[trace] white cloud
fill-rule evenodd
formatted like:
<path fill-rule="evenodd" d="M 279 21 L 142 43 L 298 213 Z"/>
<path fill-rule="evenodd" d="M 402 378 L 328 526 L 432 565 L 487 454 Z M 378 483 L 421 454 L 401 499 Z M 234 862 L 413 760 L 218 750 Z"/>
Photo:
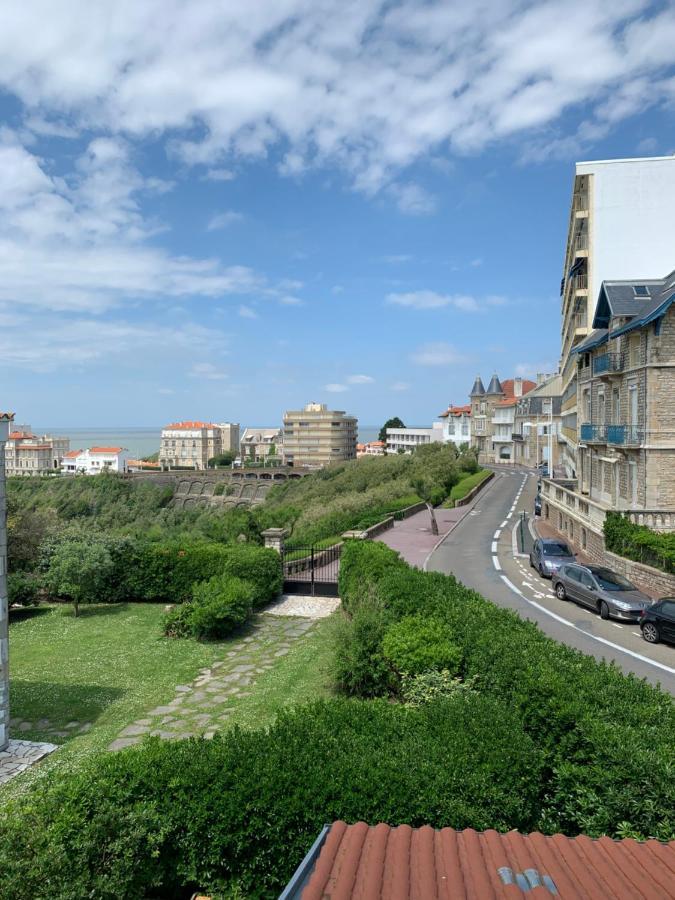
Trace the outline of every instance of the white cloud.
<path fill-rule="evenodd" d="M 468 295 L 447 295 L 425 290 L 411 292 L 399 293 L 392 293 L 387 296 L 386 303 L 419 310 L 437 309 L 450 306 L 465 312 L 478 312 L 480 308 L 478 301 L 473 297 Z"/>
<path fill-rule="evenodd" d="M 667 103 L 675 32 L 675 9 L 668 3 L 653 5 L 641 0 L 549 0 L 537 3 L 478 0 L 470 4 L 372 0 L 286 0 L 254 6 L 182 0 L 147 0 L 142 4 L 120 3 L 111 16 L 100 16 L 89 0 L 65 0 L 57 17 L 45 0 L 5 0 L 0 38 L 0 88 L 20 98 L 35 129 L 40 117 L 54 127 L 109 134 L 171 136 L 173 150 L 184 162 L 207 166 L 210 172 L 228 172 L 227 161 L 268 154 L 271 147 L 284 146 L 284 171 L 294 175 L 313 165 L 333 164 L 345 170 L 357 188 L 370 193 L 392 184 L 407 167 L 426 156 L 439 160 L 445 152 L 466 153 L 526 131 L 546 143 L 549 131 L 569 112 L 603 132 L 648 103 Z M 427 213 L 435 202 L 418 186 L 405 180 L 394 189 L 393 199 L 407 212 Z"/>
<path fill-rule="evenodd" d="M 252 308 L 248 306 L 244 305 L 240 305 L 238 312 L 239 316 L 243 318 L 253 319 L 257 319 L 259 317 L 256 311 Z"/>
<path fill-rule="evenodd" d="M 369 384 L 374 383 L 375 379 L 370 376 L 362 374 L 354 374 L 356 375 L 351 375 L 346 378 L 347 383 L 355 385 L 362 384 Z"/>
<path fill-rule="evenodd" d="M 302 299 L 292 295 L 283 295 L 279 298 L 279 302 L 284 305 L 291 306 L 295 306 L 302 305 L 303 301 Z"/>
<path fill-rule="evenodd" d="M 407 254 L 393 254 L 380 257 L 379 261 L 391 264 L 399 264 L 407 262 L 412 260 L 414 256 Z"/>
<path fill-rule="evenodd" d="M 339 393 L 347 391 L 348 387 L 343 384 L 337 383 L 330 383 L 325 385 L 325 390 L 330 393 Z"/>
<path fill-rule="evenodd" d="M 459 353 L 454 347 L 447 343 L 443 342 L 433 342 L 422 346 L 411 355 L 411 360 L 418 365 L 427 366 L 448 366 L 462 363 L 466 361 L 466 357 Z"/>
<path fill-rule="evenodd" d="M 409 390 L 410 384 L 406 382 L 400 381 L 392 383 L 391 390 L 397 392 L 403 392 Z"/>
<path fill-rule="evenodd" d="M 207 231 L 220 230 L 238 222 L 242 221 L 244 217 L 241 213 L 232 210 L 228 210 L 221 213 L 214 215 L 210 220 L 207 226 Z"/>
<path fill-rule="evenodd" d="M 426 190 L 417 184 L 411 183 L 396 183 L 389 186 L 388 192 L 393 198 L 401 212 L 411 215 L 428 215 L 436 211 L 437 207 L 437 200 Z"/>
<path fill-rule="evenodd" d="M 230 170 L 223 168 L 214 168 L 207 170 L 203 177 L 206 180 L 218 181 L 223 182 L 233 180 L 235 177 L 234 173 Z"/>
<path fill-rule="evenodd" d="M 213 380 L 215 381 L 226 380 L 230 377 L 227 373 L 219 369 L 213 363 L 195 363 L 187 374 L 191 377 L 207 380 Z"/>

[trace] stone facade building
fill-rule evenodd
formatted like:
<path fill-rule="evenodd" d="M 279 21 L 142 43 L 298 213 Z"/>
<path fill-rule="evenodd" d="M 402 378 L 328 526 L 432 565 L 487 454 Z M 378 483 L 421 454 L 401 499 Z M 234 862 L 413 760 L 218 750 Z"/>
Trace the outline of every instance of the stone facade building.
<path fill-rule="evenodd" d="M 357 427 L 358 423 L 356 418 L 338 410 L 329 410 L 325 404 L 309 403 L 301 410 L 287 411 L 284 416 L 283 426 L 284 461 L 291 466 L 323 467 L 333 462 L 356 459 Z"/>
<path fill-rule="evenodd" d="M 543 482 L 544 515 L 573 541 L 595 557 L 603 560 L 604 544 L 602 529 L 606 510 L 624 510 L 632 521 L 662 531 L 675 531 L 675 271 L 661 279 L 606 281 L 601 286 L 591 334 L 575 347 L 579 417 L 576 479 L 567 483 Z"/>
<path fill-rule="evenodd" d="M 234 423 L 223 423 L 217 424 L 198 421 L 183 421 L 168 425 L 162 430 L 159 454 L 159 463 L 166 468 L 190 468 L 201 470 L 208 468 L 208 460 L 226 451 L 239 453 L 240 435 L 240 426 Z"/>
<path fill-rule="evenodd" d="M 514 433 L 516 402 L 536 387 L 535 382 L 522 378 L 508 379 L 502 383 L 495 372 L 486 391 L 480 376 L 476 378 L 470 396 L 472 430 L 471 437 L 471 446 L 477 448 L 479 461 L 483 464 L 496 463 L 510 464 L 514 462 Z"/>
<path fill-rule="evenodd" d="M 561 390 L 561 376 L 559 375 L 537 376 L 537 386 L 516 402 L 514 418 L 514 463 L 533 468 L 552 459 L 552 473 L 558 471 L 560 464 Z"/>
<path fill-rule="evenodd" d="M 8 656 L 9 649 L 8 626 L 7 558 L 7 539 L 6 522 L 7 510 L 6 503 L 5 462 L 4 457 L 6 442 L 9 436 L 10 425 L 13 419 L 13 415 L 9 413 L 0 413 L 0 752 L 6 749 L 9 739 L 9 679 Z"/>
<path fill-rule="evenodd" d="M 281 463 L 283 455 L 283 431 L 279 428 L 246 428 L 241 438 L 240 450 L 241 463 L 250 462 L 262 463 L 273 457 Z"/>
<path fill-rule="evenodd" d="M 69 448 L 69 439 L 64 437 L 57 437 L 49 435 L 40 436 L 33 434 L 29 425 L 21 425 L 15 427 L 9 434 L 5 450 L 5 471 L 8 476 L 17 476 L 48 475 L 60 470 L 65 455 Z"/>

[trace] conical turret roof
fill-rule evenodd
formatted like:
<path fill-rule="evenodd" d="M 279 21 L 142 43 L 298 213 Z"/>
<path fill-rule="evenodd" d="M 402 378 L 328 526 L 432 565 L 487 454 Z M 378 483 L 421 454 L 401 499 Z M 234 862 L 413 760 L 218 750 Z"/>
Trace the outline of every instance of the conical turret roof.
<path fill-rule="evenodd" d="M 485 389 L 481 379 L 480 375 L 477 375 L 472 389 L 469 396 L 481 396 L 485 394 Z"/>
<path fill-rule="evenodd" d="M 485 394 L 492 395 L 502 395 L 504 392 L 502 386 L 496 373 L 493 375 L 487 390 Z"/>

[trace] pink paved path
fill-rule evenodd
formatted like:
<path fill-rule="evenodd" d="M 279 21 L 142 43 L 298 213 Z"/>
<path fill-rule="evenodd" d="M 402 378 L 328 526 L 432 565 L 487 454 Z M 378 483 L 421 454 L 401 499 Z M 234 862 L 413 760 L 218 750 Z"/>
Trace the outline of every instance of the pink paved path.
<path fill-rule="evenodd" d="M 393 528 L 381 534 L 377 539 L 400 553 L 403 559 L 410 564 L 422 568 L 427 557 L 442 538 L 448 533 L 470 512 L 474 504 L 472 503 L 465 506 L 449 509 L 438 508 L 435 511 L 439 532 L 438 536 L 431 534 L 430 514 L 425 510 L 401 521 L 395 522 Z"/>

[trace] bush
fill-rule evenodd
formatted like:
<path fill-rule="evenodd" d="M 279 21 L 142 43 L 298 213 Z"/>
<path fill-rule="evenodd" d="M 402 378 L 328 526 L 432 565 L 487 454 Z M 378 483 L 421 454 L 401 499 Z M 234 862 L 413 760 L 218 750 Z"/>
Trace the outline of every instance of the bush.
<path fill-rule="evenodd" d="M 492 474 L 489 470 L 481 469 L 466 476 L 461 479 L 451 490 L 448 499 L 444 505 L 447 507 L 454 507 L 457 501 L 466 497 L 469 492 L 489 478 Z"/>
<path fill-rule="evenodd" d="M 264 605 L 272 600 L 281 592 L 283 585 L 283 574 L 281 557 L 278 552 L 270 548 L 266 548 L 249 545 L 238 545 L 228 548 L 223 560 L 223 573 L 231 577 L 243 579 L 250 583 L 253 588 L 253 607 L 257 608 Z"/>
<path fill-rule="evenodd" d="M 430 670 L 446 670 L 452 675 L 456 675 L 459 670 L 462 656 L 461 651 L 449 638 L 447 625 L 438 619 L 415 616 L 406 616 L 390 626 L 383 637 L 382 646 L 382 653 L 398 674 L 417 675 Z"/>
<path fill-rule="evenodd" d="M 30 606 L 38 603 L 40 584 L 40 580 L 35 576 L 22 571 L 11 573 L 7 576 L 8 600 L 9 606 L 15 605 Z"/>
<path fill-rule="evenodd" d="M 477 676 L 472 678 L 465 682 L 451 674 L 448 670 L 430 670 L 417 675 L 403 675 L 401 681 L 401 697 L 406 706 L 415 707 L 467 693 L 476 691 Z"/>
<path fill-rule="evenodd" d="M 333 663 L 333 678 L 337 687 L 346 695 L 367 698 L 379 696 L 389 693 L 395 686 L 395 680 L 390 666 L 382 654 L 382 641 L 391 618 L 372 594 L 364 596 L 351 617 L 343 617 L 335 627 L 335 649 Z"/>
<path fill-rule="evenodd" d="M 482 696 L 473 695 L 410 710 L 384 702 L 331 701 L 283 714 L 268 731 L 248 732 L 234 729 L 209 741 L 147 742 L 142 748 L 95 755 L 59 780 L 5 804 L 0 815 L 0 877 L 1 895 L 19 900 L 45 895 L 45 884 L 53 900 L 84 897 L 186 897 L 199 888 L 212 893 L 234 891 L 250 897 L 276 897 L 327 822 L 338 819 L 399 824 L 531 830 L 538 817 L 537 790 L 541 768 L 540 756 L 513 712 Z"/>
<path fill-rule="evenodd" d="M 238 627 L 246 621 L 251 612 L 254 594 L 254 589 L 249 583 L 237 578 L 231 578 L 226 575 L 220 575 L 194 585 L 189 622 L 191 632 L 195 637 L 214 639 L 227 637 Z"/>
<path fill-rule="evenodd" d="M 618 512 L 607 512 L 603 528 L 606 547 L 609 551 L 644 564 L 652 566 L 668 573 L 675 573 L 675 534 L 655 532 L 645 526 L 637 525 Z"/>
<path fill-rule="evenodd" d="M 192 604 L 189 600 L 172 607 L 164 616 L 163 625 L 164 634 L 169 637 L 181 638 L 190 636 L 192 633 L 192 625 L 191 621 L 192 613 Z"/>

